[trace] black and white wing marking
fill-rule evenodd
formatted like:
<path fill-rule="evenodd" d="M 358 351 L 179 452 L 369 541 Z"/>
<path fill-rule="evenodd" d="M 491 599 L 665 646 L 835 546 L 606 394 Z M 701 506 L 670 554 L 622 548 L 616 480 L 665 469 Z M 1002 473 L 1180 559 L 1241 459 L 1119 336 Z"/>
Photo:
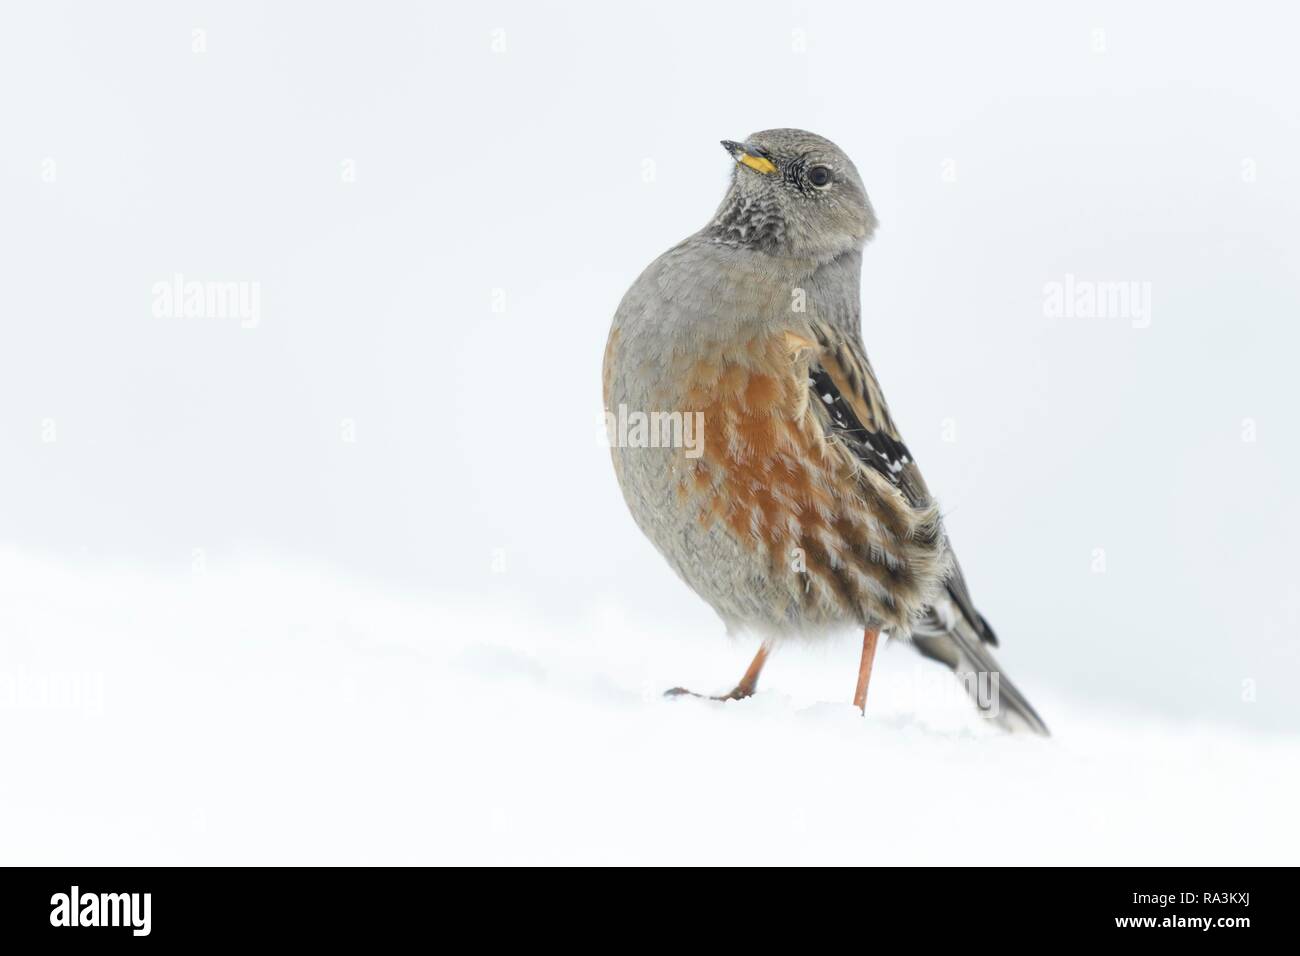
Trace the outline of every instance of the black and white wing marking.
<path fill-rule="evenodd" d="M 912 463 L 910 452 L 902 442 L 882 432 L 875 432 L 865 427 L 839 392 L 827 371 L 819 365 L 814 365 L 810 371 L 809 383 L 819 399 L 826 406 L 840 436 L 862 445 L 866 462 L 897 483 L 898 476 L 906 466 Z"/>

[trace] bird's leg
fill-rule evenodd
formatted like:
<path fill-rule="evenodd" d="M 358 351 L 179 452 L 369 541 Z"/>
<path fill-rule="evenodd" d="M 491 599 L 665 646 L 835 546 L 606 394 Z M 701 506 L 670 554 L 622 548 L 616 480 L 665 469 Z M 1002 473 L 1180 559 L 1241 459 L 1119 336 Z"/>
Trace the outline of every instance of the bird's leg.
<path fill-rule="evenodd" d="M 743 699 L 753 695 L 756 690 L 758 679 L 767 657 L 770 652 L 770 644 L 765 641 L 761 645 L 747 670 L 738 684 L 727 697 L 727 699 Z"/>
<path fill-rule="evenodd" d="M 856 689 L 854 697 L 854 705 L 865 715 L 865 705 L 867 693 L 879 632 L 877 628 L 867 628 L 864 633 L 863 645 Z"/>
<path fill-rule="evenodd" d="M 714 696 L 709 699 L 717 700 L 740 700 L 751 696 L 755 693 L 759 676 L 770 651 L 770 642 L 765 641 L 760 647 L 749 667 L 735 688 L 728 694 L 720 696 Z M 665 696 L 675 696 L 686 695 L 699 697 L 704 696 L 680 687 L 675 687 L 665 692 Z"/>

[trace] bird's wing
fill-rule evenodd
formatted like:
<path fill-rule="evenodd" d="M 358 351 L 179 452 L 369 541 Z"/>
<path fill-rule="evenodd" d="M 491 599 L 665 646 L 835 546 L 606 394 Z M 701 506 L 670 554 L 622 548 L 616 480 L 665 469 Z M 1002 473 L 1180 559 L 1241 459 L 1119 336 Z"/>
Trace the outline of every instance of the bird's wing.
<path fill-rule="evenodd" d="M 818 347 L 810 360 L 809 372 L 810 404 L 815 406 L 829 438 L 833 437 L 854 453 L 863 464 L 877 472 L 902 491 L 912 506 L 919 509 L 931 507 L 933 500 L 919 468 L 891 416 L 881 388 L 864 350 L 856 340 L 834 327 L 821 323 L 811 323 Z M 974 605 L 962 572 L 949 546 L 951 570 L 945 583 L 946 594 L 982 641 L 997 645 L 996 635 Z"/>
<path fill-rule="evenodd" d="M 928 507 L 932 499 L 919 470 L 891 417 L 880 386 L 861 346 L 835 328 L 817 323 L 811 326 L 819 347 L 810 361 L 809 382 L 814 404 L 824 412 L 823 424 L 829 437 L 833 436 L 852 450 L 866 466 L 878 472 L 903 492 L 914 507 Z"/>
<path fill-rule="evenodd" d="M 818 347 L 809 362 L 809 408 L 814 408 L 828 439 L 852 451 L 859 461 L 898 488 L 913 508 L 933 508 L 933 502 L 918 467 L 892 419 L 875 376 L 860 344 L 840 331 L 813 325 Z M 933 597 L 911 630 L 912 645 L 923 655 L 945 663 L 958 675 L 981 709 L 1010 728 L 1048 734 L 1046 726 L 1021 692 L 1005 676 L 985 644 L 997 644 L 995 634 L 973 604 L 959 565 L 940 524 L 935 526 L 935 543 L 946 554 L 944 592 Z M 997 693 L 992 696 L 978 690 L 981 674 L 986 686 L 994 673 L 998 675 Z"/>

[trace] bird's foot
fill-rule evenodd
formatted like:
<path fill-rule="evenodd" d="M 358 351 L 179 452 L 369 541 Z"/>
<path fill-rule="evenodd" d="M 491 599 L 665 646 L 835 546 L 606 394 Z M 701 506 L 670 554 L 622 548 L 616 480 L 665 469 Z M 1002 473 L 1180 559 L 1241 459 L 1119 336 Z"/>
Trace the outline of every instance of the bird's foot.
<path fill-rule="evenodd" d="M 745 699 L 754 695 L 756 687 L 746 687 L 739 685 L 726 695 L 705 695 L 697 693 L 683 687 L 674 687 L 664 692 L 665 697 L 691 696 L 702 699 L 708 699 L 720 701 L 737 700 Z"/>
<path fill-rule="evenodd" d="M 764 642 L 761 646 L 742 679 L 730 693 L 722 696 L 701 695 L 682 687 L 674 687 L 665 692 L 664 697 L 690 696 L 722 701 L 733 700 L 740 700 L 753 696 L 756 690 L 758 679 L 766 659 L 770 652 L 770 646 L 769 642 Z"/>

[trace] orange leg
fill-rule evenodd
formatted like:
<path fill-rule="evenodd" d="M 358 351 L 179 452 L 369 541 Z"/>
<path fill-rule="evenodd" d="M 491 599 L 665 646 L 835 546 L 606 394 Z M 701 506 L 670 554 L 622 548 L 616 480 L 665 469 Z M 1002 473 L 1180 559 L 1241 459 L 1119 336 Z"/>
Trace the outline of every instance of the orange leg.
<path fill-rule="evenodd" d="M 759 676 L 767 658 L 770 653 L 770 643 L 765 641 L 760 647 L 749 667 L 736 687 L 728 694 L 710 698 L 717 700 L 740 700 L 751 696 L 755 693 Z M 680 687 L 676 687 L 665 692 L 665 696 L 677 696 L 681 695 L 704 696 Z"/>
<path fill-rule="evenodd" d="M 739 683 L 728 696 L 731 699 L 742 699 L 751 696 L 755 693 L 759 676 L 767 658 L 770 652 L 770 643 L 764 642 L 760 647 L 746 672 Z"/>
<path fill-rule="evenodd" d="M 875 653 L 879 630 L 874 628 L 867 628 L 864 633 L 863 646 L 856 689 L 854 697 L 854 705 L 865 714 L 865 705 L 868 687 Z"/>

